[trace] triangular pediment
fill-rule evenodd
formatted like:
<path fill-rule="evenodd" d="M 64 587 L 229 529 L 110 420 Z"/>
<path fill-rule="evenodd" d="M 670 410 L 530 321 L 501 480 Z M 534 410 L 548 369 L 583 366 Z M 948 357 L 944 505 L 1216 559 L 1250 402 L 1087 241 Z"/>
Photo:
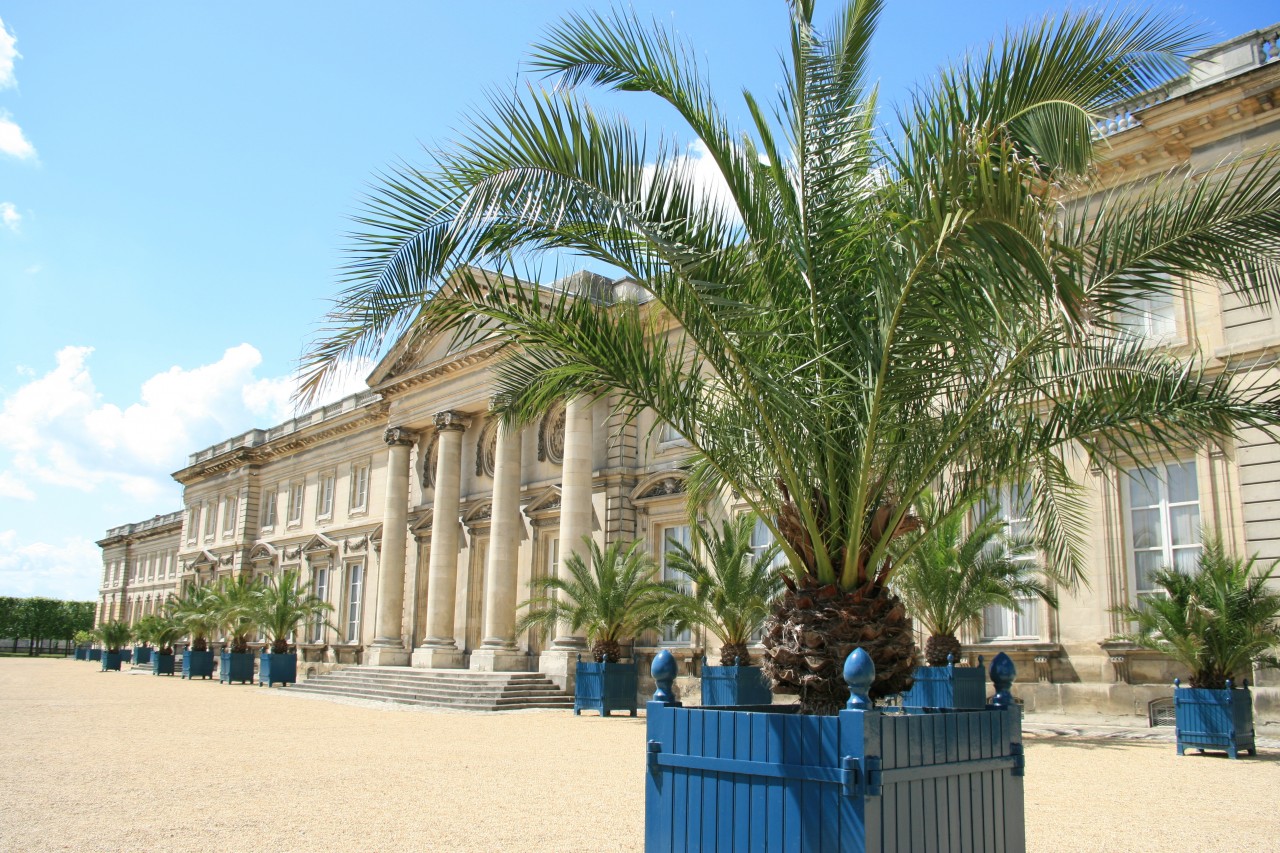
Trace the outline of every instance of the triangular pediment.
<path fill-rule="evenodd" d="M 336 552 L 338 544 L 332 539 L 322 534 L 314 534 L 302 547 L 302 554 L 309 556 Z"/>
<path fill-rule="evenodd" d="M 197 569 L 213 567 L 218 564 L 218 557 L 206 550 L 201 550 L 195 554 L 186 558 L 186 564 L 188 569 Z"/>
<path fill-rule="evenodd" d="M 561 505 L 561 490 L 559 486 L 550 486 L 533 497 L 524 508 L 524 512 L 527 517 L 532 518 L 536 515 L 551 512 L 558 512 Z"/>

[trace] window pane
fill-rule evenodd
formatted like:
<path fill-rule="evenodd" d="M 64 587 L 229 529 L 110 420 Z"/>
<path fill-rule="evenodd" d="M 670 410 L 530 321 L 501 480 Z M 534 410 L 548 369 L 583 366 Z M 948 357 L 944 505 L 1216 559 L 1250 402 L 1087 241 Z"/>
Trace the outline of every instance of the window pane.
<path fill-rule="evenodd" d="M 688 549 L 691 539 L 688 524 L 662 528 L 662 579 L 676 581 L 681 590 L 688 592 L 693 589 L 685 573 L 672 567 L 668 563 L 669 555 L 675 552 L 675 545 L 678 543 Z M 691 631 L 687 629 L 681 632 L 677 632 L 671 629 L 665 629 L 662 638 L 664 642 L 679 643 L 688 643 L 691 639 Z"/>
<path fill-rule="evenodd" d="M 1020 637 L 1038 637 L 1038 609 L 1037 599 L 1024 599 L 1019 602 L 1019 606 L 1016 615 L 1016 621 L 1015 634 Z"/>
<path fill-rule="evenodd" d="M 984 608 L 982 635 L 985 639 L 1006 636 L 1007 611 L 1004 607 L 996 605 L 991 605 Z"/>
<path fill-rule="evenodd" d="M 1177 549 L 1173 551 L 1173 565 L 1176 570 L 1185 574 L 1190 574 L 1196 571 L 1201 549 L 1197 546 L 1192 547 Z"/>
<path fill-rule="evenodd" d="M 1162 550 L 1141 552 L 1135 553 L 1135 569 L 1137 590 L 1141 592 L 1149 591 L 1155 587 L 1150 577 L 1165 564 L 1164 556 Z"/>
<path fill-rule="evenodd" d="M 1170 503 L 1180 503 L 1198 501 L 1198 488 L 1195 461 L 1167 466 L 1169 499 Z"/>
<path fill-rule="evenodd" d="M 1163 542 L 1159 509 L 1141 509 L 1132 512 L 1133 541 L 1133 548 L 1139 549 L 1162 548 Z"/>
<path fill-rule="evenodd" d="M 1170 511 L 1171 531 L 1171 544 L 1176 547 L 1198 544 L 1200 540 L 1200 516 L 1198 503 L 1186 506 L 1171 507 Z"/>
<path fill-rule="evenodd" d="M 1154 469 L 1147 468 L 1130 471 L 1130 506 L 1135 507 L 1146 507 L 1155 506 L 1160 503 L 1160 485 L 1158 471 Z"/>

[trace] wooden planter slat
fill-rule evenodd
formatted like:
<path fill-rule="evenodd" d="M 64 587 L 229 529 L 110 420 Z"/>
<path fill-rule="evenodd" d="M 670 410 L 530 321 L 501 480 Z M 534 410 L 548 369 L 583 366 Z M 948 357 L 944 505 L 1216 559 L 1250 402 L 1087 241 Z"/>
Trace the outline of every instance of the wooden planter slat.
<path fill-rule="evenodd" d="M 637 704 L 638 678 L 636 664 L 583 662 L 579 660 L 576 665 L 575 680 L 574 714 L 579 715 L 582 710 L 594 710 L 607 717 L 614 711 L 628 711 L 630 716 L 637 716 Z"/>
<path fill-rule="evenodd" d="M 701 705 L 709 706 L 770 705 L 773 699 L 772 693 L 760 667 L 756 666 L 708 666 L 704 659 L 701 682 Z"/>
<path fill-rule="evenodd" d="M 1251 692 L 1247 686 L 1226 689 L 1184 688 L 1175 683 L 1174 697 L 1177 753 L 1182 756 L 1187 748 L 1224 751 L 1234 760 L 1241 751 L 1256 756 L 1256 746 Z"/>
<path fill-rule="evenodd" d="M 976 667 L 957 667 L 953 665 L 942 667 L 917 667 L 914 672 L 914 685 L 902 697 L 903 708 L 974 709 L 983 709 L 986 703 L 987 687 L 984 667 L 980 664 Z"/>

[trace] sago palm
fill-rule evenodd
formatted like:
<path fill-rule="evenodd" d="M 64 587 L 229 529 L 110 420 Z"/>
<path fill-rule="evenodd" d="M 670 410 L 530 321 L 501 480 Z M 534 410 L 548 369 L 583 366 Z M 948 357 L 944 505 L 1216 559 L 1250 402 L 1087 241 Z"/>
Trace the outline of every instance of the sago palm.
<path fill-rule="evenodd" d="M 576 552 L 568 555 L 562 563 L 563 574 L 538 578 L 533 583 L 534 589 L 544 593 L 520 604 L 526 611 L 517 622 L 517 633 L 533 627 L 553 630 L 558 623 L 566 624 L 575 631 L 584 630 L 596 662 L 618 662 L 621 655 L 621 641 L 634 638 L 640 633 L 667 627 L 673 586 L 653 579 L 657 567 L 641 542 L 613 541 L 602 550 L 587 536 L 588 561 Z"/>
<path fill-rule="evenodd" d="M 1037 539 L 1070 581 L 1081 576 L 1085 505 L 1068 456 L 1087 455 L 1098 465 L 1144 462 L 1152 444 L 1178 449 L 1231 438 L 1241 426 L 1272 427 L 1279 417 L 1260 390 L 1143 344 L 1122 330 L 1124 314 L 1142 299 L 1183 290 L 1193 278 L 1221 281 L 1252 298 L 1266 298 L 1280 286 L 1280 159 L 1271 151 L 1192 182 L 1184 172 L 1128 192 L 1095 185 L 1093 119 L 1107 106 L 1172 80 L 1201 41 L 1194 29 L 1156 13 L 1076 11 L 1017 30 L 918 87 L 889 123 L 881 123 L 866 69 L 881 0 L 850 1 L 823 27 L 814 24 L 814 0 L 793 0 L 779 92 L 771 105 L 745 92 L 746 128 L 732 126 L 689 42 L 627 10 L 571 15 L 533 47 L 531 66 L 546 85 L 498 94 L 426 168 L 401 168 L 382 180 L 359 219 L 343 291 L 309 354 L 306 388 L 313 392 L 336 377 L 350 357 L 378 352 L 398 334 L 457 336 L 456 345 L 505 344 L 495 378 L 502 414 L 514 423 L 529 422 L 560 400 L 603 395 L 624 415 L 651 410 L 690 443 L 695 498 L 738 494 L 771 526 L 792 567 L 787 588 L 766 630 L 764 665 L 778 693 L 799 693 L 804 711 L 833 713 L 846 698 L 840 662 L 858 644 L 876 663 L 873 698 L 907 688 L 915 656 L 911 622 L 889 586 L 918 494 L 939 481 L 939 518 L 957 515 L 995 483 L 1028 483 Z M 591 87 L 658 97 L 681 118 L 686 132 L 677 140 L 647 132 L 588 101 Z M 534 286 L 515 273 L 570 256 L 629 279 L 614 295 Z M 710 188 L 688 152 L 695 140 L 720 175 Z M 1094 203 L 1065 207 L 1062 198 L 1096 194 Z"/>
<path fill-rule="evenodd" d="M 1280 648 L 1280 593 L 1271 584 L 1279 562 L 1262 569 L 1257 564 L 1257 557 L 1243 558 L 1229 554 L 1220 539 L 1206 538 L 1195 570 L 1188 574 L 1167 567 L 1154 573 L 1153 580 L 1160 592 L 1142 598 L 1138 606 L 1119 607 L 1119 612 L 1134 623 L 1134 630 L 1121 638 L 1166 655 L 1191 670 L 1191 687 L 1222 689 L 1230 678 L 1239 686 L 1241 679 L 1250 675 L 1254 664 L 1280 667 L 1275 651 Z"/>
<path fill-rule="evenodd" d="M 669 567 L 688 576 L 693 586 L 692 591 L 676 593 L 671 616 L 677 629 L 700 625 L 721 640 L 720 661 L 722 666 L 751 664 L 749 649 L 752 637 L 763 625 L 783 584 L 780 576 L 772 564 L 778 549 L 774 544 L 758 555 L 754 553 L 751 540 L 756 518 L 749 514 L 723 522 L 719 530 L 699 524 L 693 526 L 693 548 L 675 541 L 666 558 Z"/>
<path fill-rule="evenodd" d="M 921 530 L 907 560 L 900 561 L 891 586 L 912 614 L 930 634 L 924 653 L 928 666 L 946 666 L 949 654 L 958 658 L 962 647 L 955 634 L 965 624 L 981 616 L 987 606 L 1017 607 L 1021 598 L 1038 597 L 1056 609 L 1058 599 L 1036 559 L 1035 542 L 1025 537 L 1009 538 L 1007 525 L 998 516 L 999 508 L 991 505 L 967 526 L 964 516 L 954 515 L 939 519 L 937 503 L 930 491 L 919 497 L 916 506 Z"/>
<path fill-rule="evenodd" d="M 288 652 L 291 637 L 303 626 L 311 624 L 333 610 L 333 606 L 315 595 L 312 584 L 301 584 L 298 570 L 290 569 L 285 571 L 278 577 L 272 577 L 257 587 L 254 596 L 252 618 L 256 625 L 262 630 L 271 646 L 271 653 L 280 654 Z"/>
<path fill-rule="evenodd" d="M 208 639 L 219 626 L 219 621 L 213 587 L 209 584 L 192 584 L 176 597 L 166 603 L 166 613 L 183 629 L 183 635 L 188 636 L 190 640 L 190 650 L 196 652 L 204 652 L 208 650 Z"/>

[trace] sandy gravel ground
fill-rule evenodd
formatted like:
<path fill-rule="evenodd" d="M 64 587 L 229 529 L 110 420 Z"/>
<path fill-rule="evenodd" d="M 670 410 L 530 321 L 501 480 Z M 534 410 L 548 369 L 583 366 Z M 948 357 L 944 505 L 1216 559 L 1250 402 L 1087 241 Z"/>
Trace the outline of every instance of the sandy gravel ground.
<path fill-rule="evenodd" d="M 98 671 L 95 664 L 76 661 L 0 659 L 0 850 L 7 851 L 540 851 L 640 851 L 643 825 L 643 719 L 579 717 L 566 712 L 448 713 L 324 701 L 281 690 Z M 1029 848 L 1034 851 L 1280 851 L 1280 754 L 1264 749 L 1258 759 L 1178 758 L 1168 744 L 1033 738 L 1028 741 L 1026 791 Z M 1229 791 L 1222 803 L 1205 802 L 1205 791 Z"/>

